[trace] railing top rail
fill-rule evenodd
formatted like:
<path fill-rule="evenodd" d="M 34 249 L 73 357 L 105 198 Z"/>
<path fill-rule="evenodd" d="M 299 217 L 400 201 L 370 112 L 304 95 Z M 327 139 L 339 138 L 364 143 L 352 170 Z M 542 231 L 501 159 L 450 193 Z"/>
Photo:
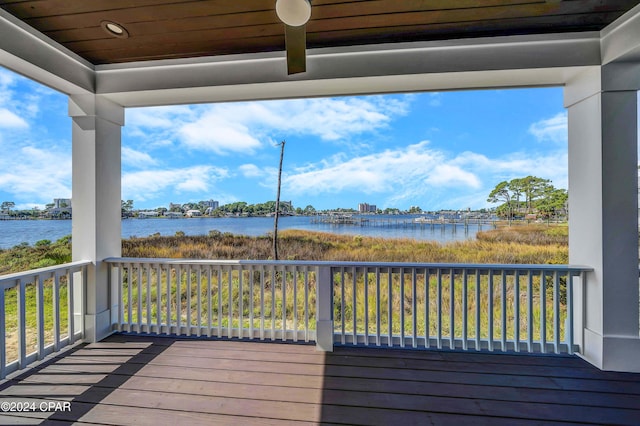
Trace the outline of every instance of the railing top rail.
<path fill-rule="evenodd" d="M 208 260 L 165 258 L 112 258 L 103 259 L 107 263 L 128 263 L 151 264 L 186 265 L 243 266 L 300 266 L 323 267 L 361 267 L 380 268 L 421 268 L 444 269 L 491 270 L 517 270 L 577 272 L 586 272 L 593 271 L 592 267 L 580 265 L 548 264 L 475 264 L 453 263 L 412 263 L 390 262 L 365 262 L 343 261 L 285 261 L 263 260 Z"/>
<path fill-rule="evenodd" d="M 4 285 L 8 283 L 13 285 L 17 279 L 29 279 L 37 276 L 50 274 L 60 270 L 76 270 L 84 266 L 91 264 L 92 262 L 87 260 L 83 260 L 47 267 L 41 268 L 20 272 L 4 275 L 0 275 L 0 285 Z"/>

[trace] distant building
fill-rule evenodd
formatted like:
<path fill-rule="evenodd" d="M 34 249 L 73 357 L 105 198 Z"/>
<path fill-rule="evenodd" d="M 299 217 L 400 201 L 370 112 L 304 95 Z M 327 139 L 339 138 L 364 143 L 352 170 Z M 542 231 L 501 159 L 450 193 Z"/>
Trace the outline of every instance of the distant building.
<path fill-rule="evenodd" d="M 215 200 L 210 200 L 206 201 L 202 201 L 201 203 L 206 206 L 207 206 L 208 209 L 214 210 L 219 208 L 219 202 Z"/>
<path fill-rule="evenodd" d="M 157 217 L 159 216 L 159 213 L 156 211 L 139 211 L 138 214 L 138 218 L 142 218 Z"/>
<path fill-rule="evenodd" d="M 358 206 L 358 212 L 361 213 L 374 213 L 378 210 L 376 205 L 371 205 L 367 203 L 360 203 Z"/>
<path fill-rule="evenodd" d="M 56 218 L 70 218 L 72 214 L 72 199 L 64 198 L 57 198 L 53 200 L 53 206 L 46 212 L 49 217 Z"/>
<path fill-rule="evenodd" d="M 192 209 L 190 210 L 189 210 L 185 213 L 187 217 L 197 217 L 202 216 L 202 212 L 200 210 Z"/>
<path fill-rule="evenodd" d="M 178 212 L 178 211 L 182 212 L 182 206 L 181 204 L 169 203 L 169 211 L 172 212 Z"/>
<path fill-rule="evenodd" d="M 53 203 L 55 208 L 59 209 L 70 208 L 72 207 L 72 199 L 62 198 L 56 198 Z"/>

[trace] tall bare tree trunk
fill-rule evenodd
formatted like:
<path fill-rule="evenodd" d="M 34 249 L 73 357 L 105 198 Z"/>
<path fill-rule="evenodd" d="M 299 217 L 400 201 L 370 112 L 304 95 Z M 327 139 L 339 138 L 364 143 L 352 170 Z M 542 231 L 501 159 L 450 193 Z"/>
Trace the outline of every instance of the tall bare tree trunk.
<path fill-rule="evenodd" d="M 274 226 L 273 243 L 273 252 L 274 260 L 278 260 L 278 225 L 280 205 L 281 176 L 282 172 L 283 158 L 285 145 L 285 141 L 281 141 L 281 148 L 279 168 L 277 190 L 276 202 L 275 207 Z"/>

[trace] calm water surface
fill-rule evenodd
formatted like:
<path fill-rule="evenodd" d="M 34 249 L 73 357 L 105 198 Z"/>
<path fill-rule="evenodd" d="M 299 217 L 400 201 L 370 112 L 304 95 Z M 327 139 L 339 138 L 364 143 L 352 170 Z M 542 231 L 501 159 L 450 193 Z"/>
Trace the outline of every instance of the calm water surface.
<path fill-rule="evenodd" d="M 122 221 L 122 237 L 144 237 L 157 233 L 164 235 L 174 235 L 180 230 L 187 235 L 206 235 L 212 230 L 252 236 L 265 235 L 273 230 L 273 218 L 263 217 L 241 218 L 210 218 L 163 219 L 127 219 Z M 371 236 L 387 238 L 410 238 L 420 240 L 433 240 L 443 242 L 469 239 L 473 239 L 478 229 L 476 225 L 470 225 L 467 233 L 462 225 L 458 225 L 455 230 L 452 225 L 436 226 L 432 229 L 429 225 L 419 226 L 364 226 L 317 224 L 311 223 L 311 217 L 299 216 L 301 217 L 281 217 L 279 223 L 279 230 L 292 229 L 318 231 L 339 234 Z M 8 221 L 0 221 L 0 249 L 10 248 L 25 242 L 31 245 L 40 240 L 47 239 L 53 241 L 71 233 L 72 222 L 68 220 L 12 220 Z M 413 216 L 375 216 L 376 220 L 388 218 L 393 221 L 413 218 Z M 483 229 L 490 229 L 486 224 Z"/>

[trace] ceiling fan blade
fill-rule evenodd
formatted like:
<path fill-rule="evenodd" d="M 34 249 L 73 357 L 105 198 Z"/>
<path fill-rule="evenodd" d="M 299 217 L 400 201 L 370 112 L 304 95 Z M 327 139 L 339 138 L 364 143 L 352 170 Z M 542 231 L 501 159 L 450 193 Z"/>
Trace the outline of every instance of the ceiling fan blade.
<path fill-rule="evenodd" d="M 304 72 L 306 71 L 306 26 L 291 26 L 285 24 L 285 41 L 287 56 L 287 64 L 288 74 L 292 74 Z"/>

